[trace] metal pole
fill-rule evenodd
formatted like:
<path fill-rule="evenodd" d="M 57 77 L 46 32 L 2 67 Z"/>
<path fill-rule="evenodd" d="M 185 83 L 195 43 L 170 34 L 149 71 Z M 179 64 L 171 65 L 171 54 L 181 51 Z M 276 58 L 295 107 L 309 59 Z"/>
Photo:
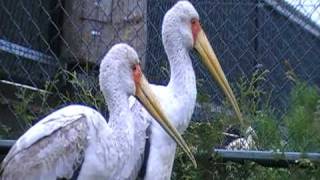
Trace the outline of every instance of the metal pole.
<path fill-rule="evenodd" d="M 288 167 L 291 165 L 297 165 L 301 164 L 301 160 L 306 159 L 307 159 L 312 162 L 316 162 L 319 163 L 320 161 L 320 153 L 311 153 L 289 152 L 285 152 L 263 151 L 255 151 L 235 150 L 217 149 L 213 149 L 213 152 L 216 157 L 221 160 L 226 161 L 230 161 L 243 163 L 245 161 L 253 161 L 263 166 L 270 167 Z"/>
<path fill-rule="evenodd" d="M 6 155 L 9 151 L 11 147 L 12 147 L 15 142 L 15 140 L 0 140 L 0 155 Z"/>

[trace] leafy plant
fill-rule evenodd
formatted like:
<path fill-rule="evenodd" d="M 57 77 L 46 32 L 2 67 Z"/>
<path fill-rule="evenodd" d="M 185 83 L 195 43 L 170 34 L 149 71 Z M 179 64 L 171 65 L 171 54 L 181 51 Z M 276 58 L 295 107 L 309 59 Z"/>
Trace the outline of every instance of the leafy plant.
<path fill-rule="evenodd" d="M 66 95 L 62 94 L 61 97 L 65 103 L 75 103 L 84 104 L 92 107 L 99 110 L 100 112 L 105 109 L 105 103 L 104 98 L 101 92 L 98 88 L 99 87 L 97 78 L 95 77 L 90 76 L 81 74 L 77 74 L 76 72 L 70 72 L 66 71 L 64 72 L 68 75 L 67 82 L 69 83 L 72 90 L 66 93 Z M 73 93 L 68 93 L 71 92 Z"/>
<path fill-rule="evenodd" d="M 17 101 L 11 104 L 13 111 L 17 118 L 18 123 L 21 131 L 17 134 L 21 134 L 24 132 L 40 119 L 54 110 L 62 106 L 60 105 L 77 104 L 84 104 L 99 110 L 100 112 L 105 111 L 105 104 L 103 96 L 101 92 L 97 89 L 98 85 L 98 81 L 94 78 L 87 75 L 79 74 L 75 72 L 69 72 L 65 70 L 61 70 L 52 81 L 47 81 L 45 85 L 43 90 L 36 91 L 22 88 L 18 89 L 16 95 Z M 16 135 L 10 136 L 10 128 L 3 128 L 0 130 L 0 134 L 9 134 L 9 138 L 17 138 Z M 63 82 L 58 78 L 63 75 L 66 82 L 66 89 L 62 90 L 57 86 Z"/>
<path fill-rule="evenodd" d="M 272 92 L 267 92 L 261 87 L 267 79 L 268 71 L 258 70 L 249 79 L 241 78 L 237 86 L 239 90 L 238 101 L 243 113 L 244 117 L 248 124 L 253 126 L 258 136 L 257 142 L 259 149 L 281 151 L 289 150 L 306 151 L 319 151 L 320 133 L 316 134 L 320 121 L 320 106 L 319 91 L 316 86 L 310 86 L 296 79 L 296 75 L 291 72 L 290 76 L 294 86 L 290 94 L 290 105 L 287 114 L 281 117 L 276 116 L 272 107 L 269 103 Z M 287 168 L 271 168 L 264 167 L 252 162 L 246 162 L 240 164 L 229 162 L 220 162 L 218 157 L 212 157 L 212 148 L 219 145 L 223 140 L 221 133 L 228 125 L 237 122 L 235 118 L 227 113 L 220 113 L 219 115 L 213 116 L 212 120 L 206 123 L 191 123 L 184 136 L 188 143 L 192 145 L 194 154 L 198 163 L 198 169 L 194 169 L 183 152 L 179 149 L 177 151 L 173 173 L 173 179 L 289 179 L 293 178 L 300 179 L 320 177 L 318 166 L 307 160 L 301 160 L 300 165 Z M 230 109 L 231 107 L 226 101 L 224 106 Z M 205 98 L 205 95 L 198 95 L 198 97 Z M 204 98 L 201 102 L 207 102 Z"/>
<path fill-rule="evenodd" d="M 320 149 L 319 119 L 318 115 L 320 111 L 319 110 L 319 106 L 320 96 L 318 88 L 315 86 L 310 86 L 303 82 L 298 82 L 291 92 L 290 107 L 288 112 L 284 119 L 285 124 L 288 128 L 288 149 L 296 151 L 303 151 L 301 152 L 310 151 L 319 151 Z"/>

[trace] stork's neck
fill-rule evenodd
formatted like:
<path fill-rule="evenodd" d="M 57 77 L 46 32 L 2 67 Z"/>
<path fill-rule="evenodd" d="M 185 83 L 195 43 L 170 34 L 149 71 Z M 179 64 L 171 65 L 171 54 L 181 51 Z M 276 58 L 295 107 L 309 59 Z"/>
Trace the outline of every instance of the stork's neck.
<path fill-rule="evenodd" d="M 168 85 L 175 93 L 188 95 L 195 99 L 196 93 L 196 83 L 195 74 L 192 66 L 192 62 L 187 48 L 177 45 L 171 45 L 170 48 L 165 48 L 169 60 L 170 66 L 170 71 L 171 75 L 170 77 L 170 81 Z"/>
<path fill-rule="evenodd" d="M 108 123 L 112 129 L 117 130 L 124 130 L 130 128 L 132 128 L 134 123 L 133 124 L 132 116 L 131 112 L 129 108 L 128 96 L 125 94 L 116 90 L 112 93 L 112 97 L 106 97 L 106 99 L 108 107 L 109 115 L 109 119 Z"/>

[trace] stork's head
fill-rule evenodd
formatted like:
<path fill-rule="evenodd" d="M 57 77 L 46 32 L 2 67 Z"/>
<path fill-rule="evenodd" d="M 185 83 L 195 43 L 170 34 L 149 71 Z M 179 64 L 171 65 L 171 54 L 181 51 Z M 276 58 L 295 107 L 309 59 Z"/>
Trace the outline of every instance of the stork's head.
<path fill-rule="evenodd" d="M 100 87 L 106 98 L 107 98 L 114 94 L 114 90 L 115 91 L 126 94 L 128 97 L 136 92 L 136 87 L 132 77 L 134 68 L 139 68 L 139 60 L 138 56 L 136 52 L 133 48 L 128 45 L 124 44 L 117 44 L 112 47 L 106 55 L 101 62 L 100 66 L 100 70 L 99 79 Z"/>
<path fill-rule="evenodd" d="M 186 1 L 179 1 L 165 14 L 163 23 L 162 28 L 162 33 L 163 41 L 168 41 L 163 43 L 170 43 L 173 39 L 180 42 L 182 46 L 187 48 L 190 49 L 193 47 L 194 43 L 192 27 L 195 26 L 192 24 L 199 22 L 199 17 L 198 13 L 190 2 Z"/>
<path fill-rule="evenodd" d="M 185 142 L 174 126 L 170 122 L 164 112 L 153 91 L 152 91 L 148 82 L 141 71 L 139 58 L 136 52 L 133 48 L 126 44 L 121 43 L 113 46 L 106 55 L 101 62 L 100 67 L 99 81 L 101 90 L 107 100 L 111 99 L 115 101 L 119 100 L 120 96 L 127 95 L 124 97 L 128 99 L 132 95 L 136 97 L 145 108 L 164 129 L 183 149 L 188 155 L 196 167 L 195 160 L 190 150 Z"/>
<path fill-rule="evenodd" d="M 235 110 L 237 117 L 243 125 L 242 116 L 240 110 L 233 92 L 230 87 L 228 82 L 217 58 L 201 26 L 201 25 L 198 13 L 191 3 L 187 1 L 179 1 L 167 12 L 164 18 L 162 29 L 162 34 L 163 42 L 165 46 L 167 53 L 173 45 L 179 48 L 195 49 L 201 57 L 200 59 L 209 70 L 212 76 L 218 83 L 221 88 L 226 95 Z"/>

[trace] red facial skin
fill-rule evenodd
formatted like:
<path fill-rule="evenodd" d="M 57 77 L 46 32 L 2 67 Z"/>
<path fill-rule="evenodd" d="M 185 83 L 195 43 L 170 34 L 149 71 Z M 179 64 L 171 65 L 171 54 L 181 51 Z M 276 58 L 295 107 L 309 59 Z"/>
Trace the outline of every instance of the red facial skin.
<path fill-rule="evenodd" d="M 201 31 L 201 26 L 199 20 L 195 19 L 192 19 L 191 22 L 191 26 L 193 38 L 194 43 L 197 38 L 198 33 Z"/>
<path fill-rule="evenodd" d="M 141 68 L 139 64 L 135 64 L 137 65 L 134 65 L 133 70 L 133 76 L 135 84 L 138 85 L 140 82 L 142 75 L 142 73 Z"/>

